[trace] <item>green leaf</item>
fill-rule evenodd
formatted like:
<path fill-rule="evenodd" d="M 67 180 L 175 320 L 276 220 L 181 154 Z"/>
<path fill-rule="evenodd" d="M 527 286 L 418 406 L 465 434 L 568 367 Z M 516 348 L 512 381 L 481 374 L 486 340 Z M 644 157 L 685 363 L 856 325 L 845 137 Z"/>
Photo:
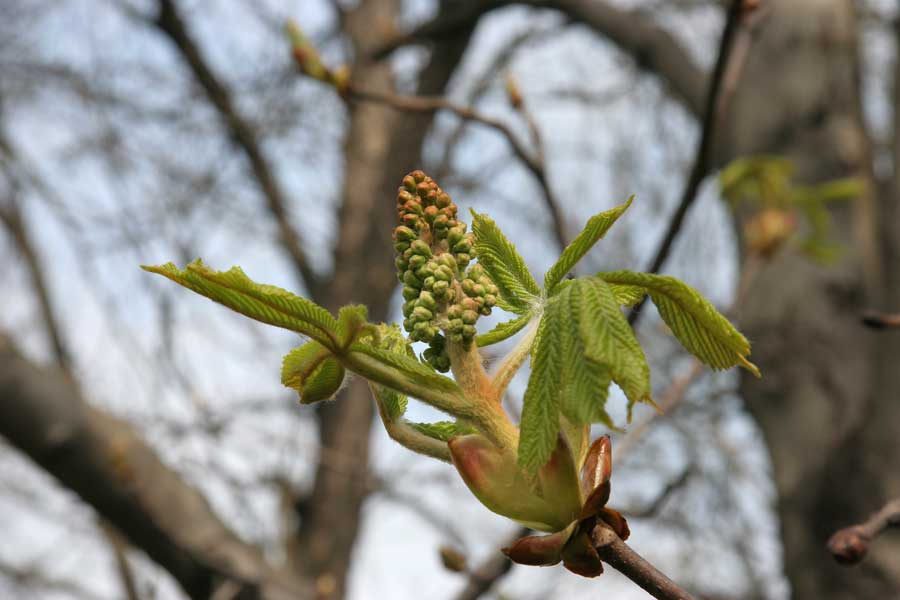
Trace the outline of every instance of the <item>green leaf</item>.
<path fill-rule="evenodd" d="M 559 397 L 561 376 L 562 358 L 558 350 L 562 334 L 558 328 L 554 326 L 546 311 L 539 326 L 537 345 L 532 355 L 531 372 L 523 403 L 518 452 L 518 464 L 526 473 L 533 474 L 548 461 L 556 445 L 559 428 Z"/>
<path fill-rule="evenodd" d="M 501 323 L 496 326 L 488 332 L 476 337 L 476 344 L 480 347 L 484 347 L 498 343 L 511 337 L 523 329 L 529 322 L 532 316 L 529 312 L 515 319 Z"/>
<path fill-rule="evenodd" d="M 338 324 L 337 331 L 342 347 L 346 347 L 356 340 L 359 335 L 368 324 L 368 311 L 366 306 L 362 305 L 348 305 L 341 308 L 338 313 Z"/>
<path fill-rule="evenodd" d="M 628 399 L 628 417 L 630 421 L 633 405 L 638 402 L 652 402 L 648 365 L 642 349 L 631 327 L 624 316 L 610 286 L 602 279 L 589 277 L 576 279 L 572 287 L 582 289 L 584 296 L 579 313 L 579 327 L 585 348 L 585 357 L 609 368 L 610 377 L 623 391 Z M 603 374 L 597 374 L 598 379 Z"/>
<path fill-rule="evenodd" d="M 405 413 L 408 403 L 408 397 L 396 391 L 381 385 L 371 384 L 377 400 L 383 407 L 387 421 L 394 422 L 400 419 Z"/>
<path fill-rule="evenodd" d="M 750 344 L 744 336 L 695 289 L 673 277 L 625 271 L 597 274 L 597 279 L 616 284 L 638 285 L 646 289 L 664 321 L 681 344 L 703 362 L 714 369 L 726 369 L 735 366 L 743 366 L 759 378 L 760 374 L 757 367 L 747 360 L 750 353 Z"/>
<path fill-rule="evenodd" d="M 582 231 L 570 245 L 566 247 L 557 263 L 546 273 L 544 283 L 545 292 L 548 296 L 553 294 L 557 285 L 562 279 L 593 246 L 599 240 L 604 236 L 609 229 L 631 204 L 633 200 L 632 195 L 625 203 L 613 209 L 598 214 L 590 218 Z"/>
<path fill-rule="evenodd" d="M 346 374 L 344 367 L 333 356 L 324 360 L 308 378 L 304 384 L 300 393 L 300 400 L 302 404 L 311 404 L 330 399 L 335 396 L 343 384 Z"/>
<path fill-rule="evenodd" d="M 609 284 L 617 303 L 622 306 L 630 307 L 639 303 L 648 292 L 642 287 L 638 286 L 618 284 Z"/>
<path fill-rule="evenodd" d="M 416 423 L 410 422 L 409 425 L 421 433 L 434 439 L 445 442 L 453 437 L 475 433 L 477 430 L 470 426 L 462 423 L 450 421 L 441 421 L 430 423 Z"/>
<path fill-rule="evenodd" d="M 455 381 L 436 372 L 430 367 L 409 356 L 361 343 L 356 343 L 350 346 L 350 351 L 365 354 L 399 371 L 411 379 L 432 387 L 449 392 L 461 392 Z"/>
<path fill-rule="evenodd" d="M 284 357 L 282 367 L 282 383 L 287 387 L 297 390 L 301 397 L 301 403 L 308 404 L 331 398 L 340 388 L 345 378 L 345 373 L 344 369 L 327 348 L 315 341 L 310 341 L 292 350 Z"/>
<path fill-rule="evenodd" d="M 561 352 L 563 359 L 560 406 L 562 414 L 573 424 L 586 424 L 601 422 L 611 428 L 615 428 L 611 419 L 605 409 L 605 405 L 612 376 L 609 366 L 595 360 L 589 356 L 586 344 L 590 337 L 586 337 L 582 324 L 585 323 L 584 312 L 587 290 L 579 280 L 574 280 L 573 285 L 569 285 L 560 293 L 551 313 L 552 326 L 557 327 L 563 332 Z"/>
<path fill-rule="evenodd" d="M 493 220 L 486 216 L 472 211 L 473 221 L 472 229 L 475 236 L 474 252 L 478 260 L 499 289 L 504 308 L 520 315 L 528 311 L 540 295 L 540 290 L 530 273 L 525 263 L 514 246 L 505 236 Z"/>
<path fill-rule="evenodd" d="M 294 349 L 284 356 L 282 363 L 281 381 L 284 386 L 301 391 L 305 381 L 325 359 L 331 356 L 331 352 L 318 342 L 310 341 Z"/>
<path fill-rule="evenodd" d="M 275 286 L 254 283 L 239 267 L 234 267 L 228 271 L 218 272 L 208 268 L 199 259 L 187 265 L 186 269 L 180 270 L 172 263 L 156 266 L 141 266 L 144 270 L 162 275 L 188 288 L 253 319 L 300 333 L 316 340 L 329 347 L 334 345 L 338 324 L 335 318 L 325 309 L 310 301 Z"/>

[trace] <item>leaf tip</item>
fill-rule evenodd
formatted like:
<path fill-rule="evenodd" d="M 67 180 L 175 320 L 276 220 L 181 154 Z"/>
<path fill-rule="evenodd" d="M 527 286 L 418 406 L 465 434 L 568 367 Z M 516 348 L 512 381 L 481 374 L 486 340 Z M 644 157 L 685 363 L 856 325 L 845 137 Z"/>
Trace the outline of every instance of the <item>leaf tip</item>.
<path fill-rule="evenodd" d="M 761 372 L 759 368 L 753 363 L 748 360 L 745 356 L 741 355 L 739 358 L 739 365 L 749 371 L 757 378 L 761 378 Z"/>

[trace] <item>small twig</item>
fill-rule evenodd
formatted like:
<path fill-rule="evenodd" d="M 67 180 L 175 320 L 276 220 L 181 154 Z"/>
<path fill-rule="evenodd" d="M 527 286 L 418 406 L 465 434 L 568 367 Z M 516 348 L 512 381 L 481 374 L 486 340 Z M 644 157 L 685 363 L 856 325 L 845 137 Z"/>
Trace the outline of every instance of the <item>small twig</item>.
<path fill-rule="evenodd" d="M 827 543 L 827 548 L 838 563 L 850 566 L 860 563 L 867 554 L 871 542 L 886 529 L 893 527 L 900 527 L 900 497 L 889 502 L 865 521 L 861 523 L 841 529 L 831 536 Z"/>
<path fill-rule="evenodd" d="M 861 316 L 861 320 L 864 325 L 870 328 L 879 330 L 896 328 L 900 328 L 900 313 L 888 314 L 879 313 L 874 311 L 868 311 Z"/>
<path fill-rule="evenodd" d="M 680 587 L 626 544 L 607 525 L 597 524 L 592 533 L 592 541 L 601 559 L 619 571 L 640 587 L 659 600 L 692 600 L 692 596 Z"/>
<path fill-rule="evenodd" d="M 509 558 L 500 552 L 496 552 L 478 568 L 469 571 L 469 580 L 465 587 L 455 598 L 455 600 L 476 600 L 489 591 L 497 581 L 507 574 L 515 565 Z M 531 533 L 529 529 L 523 528 L 516 533 L 512 541 Z"/>
<path fill-rule="evenodd" d="M 533 176 L 542 190 L 547 207 L 551 214 L 555 234 L 561 246 L 565 246 L 567 242 L 560 205 L 551 187 L 543 165 L 539 156 L 531 152 L 505 122 L 482 113 L 471 107 L 458 104 L 440 96 L 411 96 L 365 89 L 350 82 L 344 92 L 345 97 L 351 100 L 373 102 L 388 106 L 397 110 L 412 112 L 433 112 L 444 110 L 451 112 L 460 118 L 484 125 L 496 131 L 505 137 L 515 155 Z"/>
<path fill-rule="evenodd" d="M 710 168 L 710 156 L 716 132 L 722 117 L 727 111 L 727 103 L 734 93 L 722 94 L 727 72 L 729 87 L 734 88 L 739 77 L 740 65 L 729 67 L 730 60 L 735 38 L 741 23 L 741 18 L 746 9 L 746 0 L 732 0 L 720 40 L 719 48 L 707 95 L 701 128 L 701 134 L 697 147 L 693 164 L 681 196 L 679 204 L 671 219 L 664 237 L 647 271 L 649 273 L 658 273 L 668 257 L 674 242 L 681 229 L 688 211 L 696 199 L 701 184 Z M 635 306 L 629 315 L 628 321 L 635 326 L 642 313 L 641 309 L 646 298 Z M 742 58 L 746 57 L 747 52 L 742 52 Z"/>

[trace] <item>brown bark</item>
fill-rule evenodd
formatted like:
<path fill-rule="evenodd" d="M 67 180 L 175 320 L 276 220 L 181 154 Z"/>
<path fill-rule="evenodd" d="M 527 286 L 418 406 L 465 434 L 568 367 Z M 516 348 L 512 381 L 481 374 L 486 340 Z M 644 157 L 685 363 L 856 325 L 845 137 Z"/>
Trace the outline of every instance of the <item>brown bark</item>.
<path fill-rule="evenodd" d="M 762 428 L 772 458 L 784 547 L 785 567 L 795 598 L 857 599 L 895 597 L 900 591 L 900 552 L 895 544 L 879 544 L 865 569 L 845 570 L 830 561 L 823 545 L 833 531 L 868 514 L 900 490 L 900 473 L 897 469 L 900 379 L 896 365 L 900 355 L 896 335 L 873 333 L 858 324 L 861 310 L 879 301 L 887 275 L 899 267 L 895 257 L 877 254 L 879 229 L 873 197 L 864 197 L 847 206 L 833 208 L 835 233 L 849 248 L 837 265 L 824 267 L 794 254 L 787 254 L 763 272 L 748 298 L 739 320 L 754 345 L 754 357 L 765 376 L 760 380 L 744 377 L 741 386 L 743 397 Z M 751 55 L 733 107 L 727 157 L 751 153 L 776 153 L 792 158 L 803 181 L 818 182 L 846 175 L 870 176 L 871 168 L 867 136 L 860 118 L 861 92 L 857 55 L 859 51 L 853 1 L 780 0 L 771 2 L 772 12 Z M 897 289 L 888 293 L 896 303 Z"/>

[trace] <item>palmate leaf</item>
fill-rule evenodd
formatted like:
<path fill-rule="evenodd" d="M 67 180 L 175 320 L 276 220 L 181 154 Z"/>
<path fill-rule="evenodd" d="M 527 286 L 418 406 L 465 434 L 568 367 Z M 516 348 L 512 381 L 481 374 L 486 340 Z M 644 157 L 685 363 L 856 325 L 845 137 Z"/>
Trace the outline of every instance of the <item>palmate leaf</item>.
<path fill-rule="evenodd" d="M 633 306 L 640 302 L 647 293 L 646 289 L 639 286 L 619 284 L 610 284 L 610 288 L 618 304 L 622 306 L 629 307 Z"/>
<path fill-rule="evenodd" d="M 652 402 L 649 369 L 645 356 L 632 328 L 623 315 L 618 302 L 610 286 L 604 281 L 591 277 L 575 279 L 571 288 L 580 290 L 584 297 L 580 305 L 578 325 L 585 351 L 585 357 L 607 368 L 611 378 L 624 392 L 628 401 L 628 419 L 635 402 Z"/>
<path fill-rule="evenodd" d="M 342 385 L 346 374 L 344 369 L 327 348 L 315 341 L 310 341 L 294 349 L 284 357 L 282 365 L 282 384 L 293 389 L 300 393 L 300 399 L 302 404 L 310 404 L 329 399 L 335 395 Z"/>
<path fill-rule="evenodd" d="M 563 278 L 575 265 L 606 233 L 609 229 L 631 204 L 633 200 L 633 195 L 623 204 L 615 208 L 598 214 L 590 218 L 582 231 L 570 245 L 566 247 L 560 258 L 545 275 L 544 286 L 545 292 L 548 296 L 558 292 L 557 286 Z"/>
<path fill-rule="evenodd" d="M 505 236 L 493 220 L 486 216 L 472 211 L 473 221 L 472 230 L 475 236 L 474 252 L 479 262 L 499 289 L 501 297 L 501 307 L 517 314 L 523 314 L 529 311 L 540 295 L 540 289 L 528 270 L 527 266 L 513 245 Z"/>
<path fill-rule="evenodd" d="M 546 311 L 539 326 L 537 343 L 532 355 L 531 372 L 523 403 L 518 452 L 518 464 L 527 473 L 533 474 L 548 461 L 556 445 L 559 428 L 559 397 L 561 378 L 562 357 L 559 350 L 563 334 L 552 322 L 551 315 Z"/>
<path fill-rule="evenodd" d="M 613 429 L 614 424 L 605 409 L 605 405 L 612 376 L 609 367 L 592 359 L 587 355 L 581 324 L 584 320 L 582 312 L 585 292 L 583 285 L 573 285 L 560 293 L 556 311 L 562 317 L 553 319 L 563 330 L 562 346 L 563 366 L 560 405 L 561 412 L 571 423 L 580 425 L 600 422 Z"/>
<path fill-rule="evenodd" d="M 327 310 L 310 301 L 278 287 L 254 283 L 238 266 L 226 271 L 215 271 L 209 268 L 198 259 L 181 271 L 172 263 L 156 266 L 141 266 L 144 270 L 162 275 L 190 289 L 253 319 L 303 334 L 331 348 L 335 345 L 338 322 Z"/>
<path fill-rule="evenodd" d="M 478 347 L 483 347 L 498 343 L 511 337 L 523 329 L 529 322 L 532 317 L 532 314 L 525 314 L 515 319 L 500 323 L 488 332 L 484 334 L 477 336 L 475 340 Z"/>
<path fill-rule="evenodd" d="M 545 306 L 532 356 L 532 371 L 524 401 L 519 450 L 519 464 L 527 472 L 532 473 L 549 459 L 555 445 L 562 415 L 575 428 L 593 423 L 603 423 L 611 428 L 615 427 L 605 407 L 610 383 L 615 382 L 623 389 L 629 401 L 629 412 L 635 402 L 650 401 L 649 368 L 643 353 L 609 285 L 594 278 L 580 278 L 568 282 Z"/>
<path fill-rule="evenodd" d="M 725 369 L 741 365 L 758 377 L 760 373 L 757 367 L 746 359 L 750 352 L 750 344 L 721 313 L 695 289 L 672 277 L 627 271 L 597 274 L 596 279 L 615 284 L 640 286 L 646 289 L 664 321 L 682 345 L 704 363 L 715 369 Z"/>

